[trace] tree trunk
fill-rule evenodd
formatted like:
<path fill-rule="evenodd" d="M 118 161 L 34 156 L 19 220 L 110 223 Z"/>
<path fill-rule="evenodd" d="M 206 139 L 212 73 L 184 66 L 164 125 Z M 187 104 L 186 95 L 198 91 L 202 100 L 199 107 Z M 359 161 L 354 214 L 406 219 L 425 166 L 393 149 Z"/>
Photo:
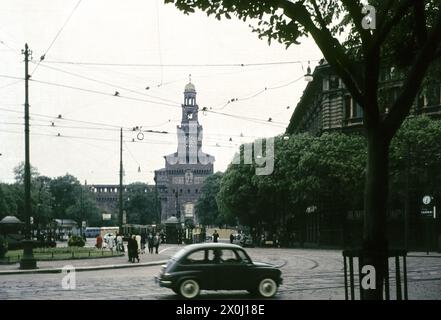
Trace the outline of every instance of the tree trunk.
<path fill-rule="evenodd" d="M 389 147 L 389 142 L 377 128 L 367 133 L 368 147 L 368 156 L 364 205 L 364 223 L 363 250 L 363 258 L 362 265 L 369 265 L 375 267 L 376 277 L 375 289 L 363 290 L 364 299 L 375 300 L 383 300 L 383 289 L 385 274 L 385 269 L 387 258 L 388 243 L 386 237 L 387 211 L 388 185 L 388 163 L 389 157 L 388 153 Z"/>

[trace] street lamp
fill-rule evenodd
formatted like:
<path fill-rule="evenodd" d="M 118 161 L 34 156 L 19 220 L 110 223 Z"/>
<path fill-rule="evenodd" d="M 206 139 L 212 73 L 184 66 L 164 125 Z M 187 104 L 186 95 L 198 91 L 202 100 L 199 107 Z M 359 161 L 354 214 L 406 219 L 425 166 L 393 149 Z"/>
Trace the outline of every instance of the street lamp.
<path fill-rule="evenodd" d="M 309 83 L 313 81 L 313 76 L 311 71 L 310 62 L 309 60 L 308 63 L 307 72 L 305 76 L 305 81 L 309 82 Z"/>

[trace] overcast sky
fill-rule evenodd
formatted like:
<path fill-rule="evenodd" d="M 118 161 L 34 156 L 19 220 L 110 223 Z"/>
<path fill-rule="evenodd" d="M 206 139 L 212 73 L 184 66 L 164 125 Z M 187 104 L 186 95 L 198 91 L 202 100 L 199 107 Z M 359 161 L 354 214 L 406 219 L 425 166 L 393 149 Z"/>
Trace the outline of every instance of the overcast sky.
<path fill-rule="evenodd" d="M 287 48 L 277 42 L 269 45 L 266 40 L 260 40 L 247 24 L 236 19 L 219 21 L 200 12 L 187 16 L 170 4 L 164 5 L 162 0 L 83 0 L 78 5 L 78 0 L 1 0 L 0 13 L 0 133 L 0 182 L 13 182 L 13 167 L 24 159 L 24 142 L 23 125 L 24 82 L 2 76 L 24 77 L 23 56 L 20 52 L 27 41 L 33 53 L 34 63 L 29 64 L 33 79 L 30 83 L 31 127 L 31 163 L 41 174 L 54 177 L 69 173 L 90 184 L 117 184 L 119 165 L 119 127 L 124 127 L 124 151 L 125 183 L 139 181 L 153 183 L 153 170 L 164 167 L 164 156 L 177 150 L 176 126 L 180 121 L 184 87 L 188 83 L 189 73 L 196 87 L 198 107 L 241 117 L 233 117 L 212 113 L 200 114 L 199 120 L 204 129 L 204 151 L 216 157 L 215 171 L 224 171 L 241 142 L 251 141 L 258 137 L 268 137 L 283 133 L 306 85 L 303 79 L 283 87 L 304 75 L 308 59 L 314 67 L 322 55 L 311 39 L 303 40 L 301 45 Z M 246 64 L 276 62 L 280 61 L 303 61 L 295 64 L 246 66 L 212 66 L 222 64 Z M 143 141 L 137 139 L 138 132 L 127 130 L 137 126 L 152 130 L 165 131 L 170 134 L 145 133 Z M 247 118 L 266 120 L 272 118 L 273 122 L 254 121 Z M 40 57 L 45 53 L 45 60 L 36 67 Z M 36 81 L 42 81 L 65 86 L 61 87 Z M 233 97 L 240 100 L 226 105 Z M 113 96 L 116 90 L 120 96 Z M 94 64 L 76 64 L 87 62 Z"/>

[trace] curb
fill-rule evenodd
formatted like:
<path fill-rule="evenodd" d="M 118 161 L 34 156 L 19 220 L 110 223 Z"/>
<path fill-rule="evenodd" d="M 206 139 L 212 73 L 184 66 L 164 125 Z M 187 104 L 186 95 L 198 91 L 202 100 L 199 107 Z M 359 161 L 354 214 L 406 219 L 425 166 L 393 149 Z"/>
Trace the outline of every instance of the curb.
<path fill-rule="evenodd" d="M 100 266 L 74 267 L 75 272 L 93 271 L 100 270 L 116 269 L 129 268 L 144 267 L 160 265 L 167 263 L 168 260 L 159 260 L 161 261 L 156 261 L 143 263 L 131 264 L 106 265 Z M 19 270 L 12 270 L 0 271 L 0 276 L 5 275 L 30 274 L 47 273 L 62 273 L 64 268 L 47 268 L 45 269 Z"/>

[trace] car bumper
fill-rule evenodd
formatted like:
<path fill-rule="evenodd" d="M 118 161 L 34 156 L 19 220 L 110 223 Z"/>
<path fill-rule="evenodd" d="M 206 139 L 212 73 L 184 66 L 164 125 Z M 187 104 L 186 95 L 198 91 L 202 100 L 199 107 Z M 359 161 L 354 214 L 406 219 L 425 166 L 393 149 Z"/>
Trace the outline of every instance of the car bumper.
<path fill-rule="evenodd" d="M 279 285 L 282 285 L 283 283 L 283 278 L 279 278 Z"/>
<path fill-rule="evenodd" d="M 155 283 L 161 287 L 171 288 L 173 286 L 173 282 L 170 280 L 165 280 L 157 276 L 154 279 Z"/>

